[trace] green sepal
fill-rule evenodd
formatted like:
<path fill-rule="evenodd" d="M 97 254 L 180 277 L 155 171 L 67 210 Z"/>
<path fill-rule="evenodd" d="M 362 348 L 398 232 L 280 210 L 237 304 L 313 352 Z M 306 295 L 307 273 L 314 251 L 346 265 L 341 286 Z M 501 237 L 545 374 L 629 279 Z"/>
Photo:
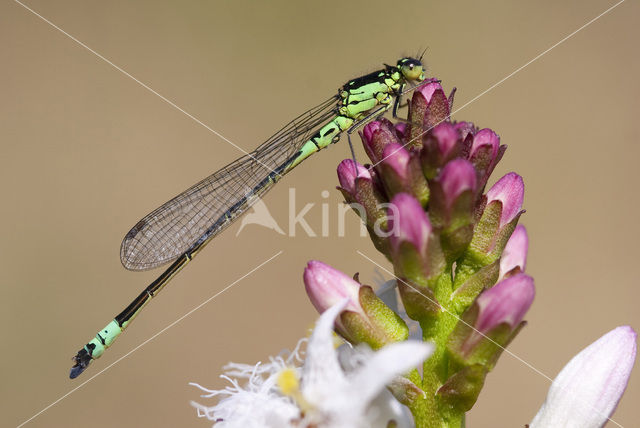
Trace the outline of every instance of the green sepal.
<path fill-rule="evenodd" d="M 365 313 L 369 318 L 372 323 L 377 324 L 379 328 L 383 329 L 391 342 L 395 342 L 407 340 L 409 336 L 409 328 L 403 319 L 394 311 L 385 304 L 376 294 L 370 286 L 363 285 L 359 291 L 359 301 Z"/>
<path fill-rule="evenodd" d="M 470 251 L 483 255 L 487 257 L 485 261 L 487 264 L 497 259 L 501 256 L 503 249 L 516 226 L 520 217 L 524 211 L 519 213 L 508 223 L 499 229 L 501 213 L 502 213 L 502 201 L 495 200 L 485 206 L 481 216 L 476 224 L 473 237 L 469 247 Z"/>
<path fill-rule="evenodd" d="M 355 195 L 340 187 L 336 187 L 343 195 L 347 203 L 349 203 L 357 214 L 362 217 L 362 213 L 355 207 L 350 204 L 360 204 L 365 210 L 366 218 L 363 219 L 369 227 L 373 227 L 377 222 L 386 228 L 386 213 L 383 207 L 384 200 L 371 180 L 363 178 L 357 178 L 355 185 L 356 190 Z"/>
<path fill-rule="evenodd" d="M 442 249 L 446 262 L 450 264 L 461 257 L 467 249 L 470 242 L 473 236 L 473 230 L 474 226 L 473 223 L 453 229 L 442 230 L 440 235 L 441 239 Z"/>
<path fill-rule="evenodd" d="M 374 228 L 367 225 L 366 227 L 369 234 L 371 240 L 375 248 L 385 256 L 390 262 L 391 260 L 390 245 L 389 238 L 381 236 L 376 232 Z"/>
<path fill-rule="evenodd" d="M 388 385 L 388 389 L 399 402 L 407 406 L 411 406 L 415 401 L 424 399 L 425 392 L 413 382 L 407 378 L 398 376 Z"/>
<path fill-rule="evenodd" d="M 411 160 L 409 166 L 410 177 L 409 182 L 409 193 L 413 195 L 425 209 L 428 206 L 430 198 L 430 191 L 428 183 L 424 176 L 419 160 L 418 156 L 412 153 Z"/>
<path fill-rule="evenodd" d="M 455 290 L 452 294 L 451 299 L 455 311 L 458 315 L 468 308 L 482 291 L 495 285 L 499 275 L 500 263 L 498 259 L 492 263 L 481 268 L 469 277 L 459 286 Z"/>
<path fill-rule="evenodd" d="M 440 306 L 436 299 L 432 290 L 427 287 L 422 287 L 406 279 L 402 279 L 397 281 L 398 290 L 408 317 L 412 319 L 424 324 L 436 319 L 440 312 Z"/>
<path fill-rule="evenodd" d="M 488 369 L 481 365 L 475 364 L 463 368 L 451 376 L 447 380 L 436 392 L 441 407 L 446 413 L 457 414 L 467 412 L 473 407 L 484 384 Z"/>
<path fill-rule="evenodd" d="M 442 89 L 438 89 L 433 93 L 424 115 L 423 124 L 423 129 L 431 129 L 449 118 L 450 114 L 450 103 L 444 92 Z"/>
<path fill-rule="evenodd" d="M 473 165 L 475 170 L 477 171 L 478 177 L 482 178 L 483 177 L 488 176 L 489 169 L 498 162 L 493 162 L 493 147 L 489 145 L 485 145 L 476 149 L 473 155 L 474 156 L 470 156 L 469 160 Z"/>
<path fill-rule="evenodd" d="M 474 154 L 469 160 L 474 166 L 477 172 L 479 191 L 483 193 L 484 187 L 488 179 L 498 162 L 502 159 L 507 147 L 504 145 L 499 146 L 498 150 L 494 158 L 493 155 L 493 148 L 487 145 L 477 149 Z"/>
<path fill-rule="evenodd" d="M 407 165 L 406 177 L 400 176 L 393 167 L 383 161 L 378 166 L 380 172 L 379 176 L 384 186 L 384 187 L 389 200 L 399 193 L 408 193 L 415 197 L 425 209 L 429 200 L 429 187 L 427 182 L 423 175 L 421 167 L 417 157 L 414 153 L 410 153 L 409 161 Z"/>
<path fill-rule="evenodd" d="M 451 206 L 447 206 L 447 198 L 441 185 L 437 180 L 430 181 L 431 202 L 429 208 L 429 216 L 434 226 L 453 230 L 474 223 L 474 211 L 476 196 L 472 190 L 468 189 L 459 194 L 457 198 L 451 203 Z"/>
<path fill-rule="evenodd" d="M 411 101 L 409 104 L 409 110 L 408 117 L 409 121 L 408 128 L 408 137 L 411 145 L 409 146 L 419 148 L 423 145 L 422 140 L 424 131 L 422 125 L 427 109 L 427 102 L 423 95 L 416 91 L 415 90 Z"/>
<path fill-rule="evenodd" d="M 503 226 L 503 227 L 496 236 L 493 248 L 491 249 L 490 256 L 493 260 L 498 260 L 501 256 L 504 249 L 508 241 L 516 227 L 518 223 L 520 216 L 524 213 L 524 209 L 516 215 L 512 221 Z"/>
<path fill-rule="evenodd" d="M 476 224 L 473 237 L 470 246 L 470 250 L 481 254 L 485 254 L 489 253 L 494 243 L 495 236 L 498 231 L 502 210 L 502 201 L 493 201 L 485 206 L 479 219 Z"/>
<path fill-rule="evenodd" d="M 495 354 L 495 358 L 492 362 L 493 366 L 492 367 L 496 364 L 499 357 L 504 349 L 505 348 L 511 344 L 511 343 L 520 332 L 527 324 L 527 321 L 521 321 L 512 331 L 508 338 L 502 345 L 503 349 L 496 355 Z"/>
<path fill-rule="evenodd" d="M 411 242 L 407 241 L 401 241 L 393 254 L 393 258 L 396 275 L 402 278 L 408 278 L 422 286 L 427 286 L 429 273 L 427 264 L 426 255 L 421 254 Z"/>
<path fill-rule="evenodd" d="M 364 222 L 374 246 L 390 260 L 389 243 L 389 238 L 376 233 L 376 228 L 382 232 L 386 231 L 387 223 L 387 218 L 383 203 L 383 198 L 370 180 L 358 178 L 356 181 L 357 188 L 355 197 L 345 189 L 337 187 L 345 199 L 345 201 L 362 220 Z M 358 207 L 364 208 L 364 214 Z"/>
<path fill-rule="evenodd" d="M 516 226 L 523 211 L 517 214 L 512 221 L 504 225 L 502 229 L 499 229 L 499 222 L 503 204 L 499 201 L 494 201 L 485 206 L 479 219 L 475 226 L 472 240 L 462 257 L 457 261 L 455 278 L 454 283 L 454 289 L 457 289 L 479 270 L 499 260 L 506 244 Z"/>
<path fill-rule="evenodd" d="M 371 287 L 364 285 L 359 288 L 359 302 L 363 309 L 365 316 L 357 312 L 345 310 L 340 315 L 340 323 L 342 327 L 341 333 L 346 339 L 355 344 L 360 343 L 365 343 L 375 350 L 389 343 L 407 340 L 409 336 L 409 330 L 404 320 L 390 308 L 377 296 Z"/>
<path fill-rule="evenodd" d="M 494 366 L 497 360 L 504 349 L 527 322 L 522 321 L 518 326 L 513 329 L 508 323 L 504 322 L 498 325 L 486 333 L 482 334 L 472 328 L 478 316 L 479 309 L 477 304 L 473 304 L 462 316 L 448 339 L 447 348 L 451 358 L 451 362 L 452 366 L 461 368 L 477 364 L 484 366 L 490 371 Z"/>
<path fill-rule="evenodd" d="M 451 206 L 447 206 L 447 198 L 440 183 L 436 180 L 430 182 L 431 198 L 430 196 L 429 217 L 433 226 L 440 230 L 442 247 L 446 261 L 450 264 L 462 256 L 467 249 L 474 235 L 474 208 L 476 196 L 472 190 L 467 190 L 463 192 L 452 202 Z"/>
<path fill-rule="evenodd" d="M 440 243 L 439 235 L 435 234 L 431 234 L 428 239 L 426 250 L 424 255 L 410 242 L 406 241 L 400 242 L 396 251 L 392 254 L 396 273 L 399 277 L 406 278 L 423 286 L 434 287 L 438 277 L 442 274 L 446 267 L 446 261 Z"/>

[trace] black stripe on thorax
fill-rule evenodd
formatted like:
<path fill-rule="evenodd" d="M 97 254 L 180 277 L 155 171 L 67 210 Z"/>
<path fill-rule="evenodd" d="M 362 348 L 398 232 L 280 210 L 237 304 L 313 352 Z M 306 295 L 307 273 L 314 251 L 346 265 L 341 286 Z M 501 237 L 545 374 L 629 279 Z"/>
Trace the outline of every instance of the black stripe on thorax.
<path fill-rule="evenodd" d="M 385 79 L 390 77 L 390 75 L 393 70 L 391 67 L 387 67 L 387 68 L 379 70 L 357 78 L 349 81 L 342 88 L 347 91 L 351 89 L 357 88 L 371 83 L 378 82 L 384 82 Z"/>

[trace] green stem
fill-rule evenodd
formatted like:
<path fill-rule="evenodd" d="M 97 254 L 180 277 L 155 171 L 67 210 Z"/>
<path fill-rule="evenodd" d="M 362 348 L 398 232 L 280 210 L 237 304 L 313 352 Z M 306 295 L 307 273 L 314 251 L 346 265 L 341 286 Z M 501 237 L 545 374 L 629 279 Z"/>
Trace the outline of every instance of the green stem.
<path fill-rule="evenodd" d="M 464 412 L 454 412 L 441 406 L 436 393 L 451 374 L 449 370 L 449 361 L 446 348 L 448 339 L 456 324 L 457 320 L 451 309 L 447 307 L 452 291 L 452 279 L 450 274 L 444 273 L 438 279 L 434 285 L 434 294 L 444 308 L 435 319 L 431 319 L 421 323 L 424 341 L 429 341 L 435 345 L 434 353 L 423 364 L 423 371 L 422 388 L 425 393 L 425 397 L 410 406 L 417 428 L 462 428 L 464 424 Z M 444 272 L 451 272 L 450 268 Z"/>

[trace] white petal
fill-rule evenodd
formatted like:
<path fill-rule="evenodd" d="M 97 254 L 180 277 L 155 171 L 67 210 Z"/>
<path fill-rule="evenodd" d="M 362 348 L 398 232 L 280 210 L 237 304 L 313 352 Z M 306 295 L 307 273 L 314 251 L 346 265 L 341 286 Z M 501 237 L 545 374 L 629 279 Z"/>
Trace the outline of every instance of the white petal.
<path fill-rule="evenodd" d="M 413 417 L 408 408 L 400 403 L 387 389 L 383 389 L 368 405 L 365 416 L 366 420 L 365 424 L 369 428 L 386 428 L 390 420 L 394 420 L 397 424 L 397 428 L 413 428 L 415 425 L 413 421 Z M 361 344 L 355 347 L 346 344 L 338 348 L 338 358 L 341 366 L 347 374 L 347 378 L 362 366 L 373 356 L 374 352 L 369 346 Z M 364 416 L 360 414 L 360 419 Z"/>
<path fill-rule="evenodd" d="M 531 428 L 597 428 L 603 426 L 613 412 L 625 389 L 636 356 L 636 333 L 629 326 L 622 326 L 611 331 L 590 345 L 573 358 L 563 369 L 554 381 L 549 391 L 545 402 L 531 424 Z"/>
<path fill-rule="evenodd" d="M 358 404 L 364 407 L 397 376 L 404 374 L 414 368 L 432 354 L 434 348 L 431 344 L 412 341 L 389 344 L 373 354 L 369 360 L 361 367 L 355 371 L 349 381 L 350 393 L 358 397 Z"/>
<path fill-rule="evenodd" d="M 388 390 L 384 389 L 370 404 L 367 410 L 367 427 L 372 428 L 387 428 L 389 420 L 395 420 L 397 428 L 415 428 L 413 417 L 408 408 L 400 403 Z"/>
<path fill-rule="evenodd" d="M 336 318 L 348 303 L 350 299 L 346 298 L 339 303 L 326 310 L 319 318 L 307 345 L 307 353 L 303 368 L 302 383 L 302 391 L 305 398 L 314 404 L 325 399 L 325 394 L 330 394 L 337 389 L 343 388 L 346 383 L 346 379 L 339 365 L 333 339 L 333 328 Z"/>

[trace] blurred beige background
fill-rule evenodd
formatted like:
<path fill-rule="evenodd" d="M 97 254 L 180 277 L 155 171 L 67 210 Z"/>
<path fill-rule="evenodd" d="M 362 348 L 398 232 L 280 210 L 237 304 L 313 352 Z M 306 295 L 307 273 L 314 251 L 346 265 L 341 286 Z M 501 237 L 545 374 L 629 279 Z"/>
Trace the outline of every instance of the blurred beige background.
<path fill-rule="evenodd" d="M 388 266 L 366 238 L 359 238 L 356 216 L 349 216 L 347 237 L 336 237 L 337 224 L 332 222 L 329 237 L 308 237 L 300 227 L 293 238 L 250 224 L 236 238 L 239 222 L 219 237 L 156 299 L 107 353 L 74 382 L 68 379 L 71 356 L 161 271 L 130 273 L 119 264 L 119 245 L 124 235 L 141 216 L 241 154 L 237 150 L 11 0 L 0 4 L 0 158 L 1 226 L 0 321 L 3 327 L 0 367 L 0 426 L 16 426 L 100 371 L 169 324 L 281 250 L 281 255 L 30 422 L 31 427 L 67 427 L 210 426 L 197 418 L 188 401 L 199 398 L 189 381 L 220 388 L 220 366 L 229 361 L 253 363 L 294 345 L 317 316 L 304 293 L 301 275 L 307 259 L 320 259 L 370 282 L 378 275 L 374 265 L 356 253 L 356 249 Z M 314 2 L 124 2 L 27 0 L 30 7 L 248 151 L 301 112 L 332 95 L 343 82 L 427 46 L 428 74 L 441 78 L 446 89 L 457 86 L 456 106 L 462 105 L 615 3 L 607 0 L 552 2 L 371 2 L 318 1 Z M 640 77 L 638 2 L 627 1 L 455 115 L 496 130 L 509 148 L 493 180 L 512 169 L 524 176 L 527 188 L 523 221 L 532 240 L 528 270 L 536 278 L 537 298 L 527 318 L 531 322 L 509 349 L 552 378 L 577 351 L 617 325 L 630 324 L 638 330 L 638 220 Z M 519 427 L 530 421 L 543 400 L 550 382 L 509 355 L 504 355 L 468 419 L 468 427 Z M 266 203 L 278 223 L 287 230 L 289 187 L 295 187 L 297 211 L 307 203 L 316 203 L 305 218 L 319 234 L 322 202 L 335 212 L 340 201 L 334 167 L 349 154 L 346 140 L 306 162 L 266 196 Z M 636 404 L 640 398 L 640 367 L 636 369 L 614 419 L 625 427 L 638 426 Z"/>

